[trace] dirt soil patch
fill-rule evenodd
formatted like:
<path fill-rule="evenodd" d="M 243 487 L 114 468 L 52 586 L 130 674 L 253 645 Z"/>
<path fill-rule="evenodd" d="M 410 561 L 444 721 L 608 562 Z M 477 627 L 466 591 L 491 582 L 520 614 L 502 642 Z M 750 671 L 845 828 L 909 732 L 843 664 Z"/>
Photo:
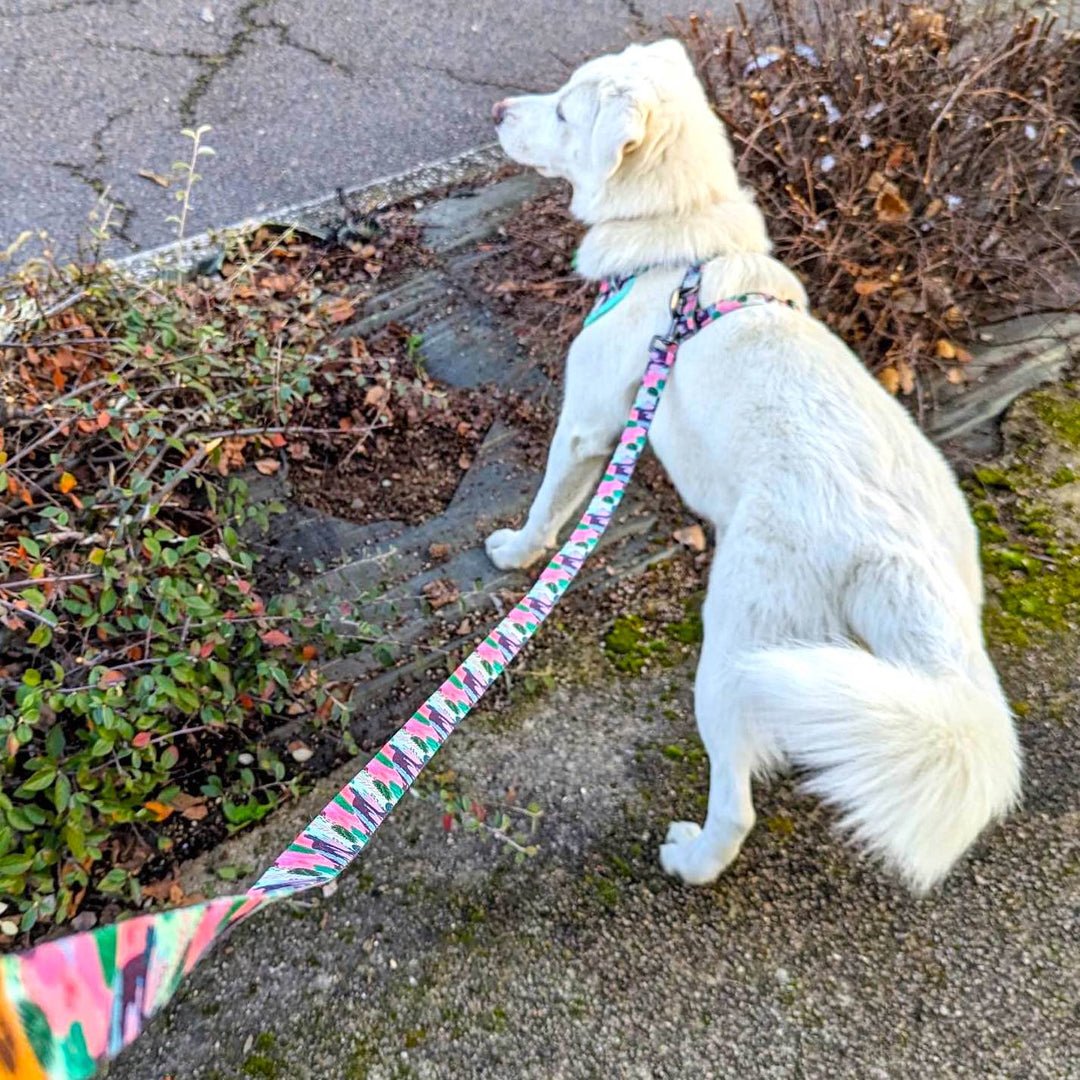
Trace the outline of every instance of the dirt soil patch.
<path fill-rule="evenodd" d="M 437 384 L 424 372 L 421 340 L 403 327 L 393 323 L 366 343 L 357 337 L 340 344 L 351 356 L 338 370 L 323 368 L 327 385 L 322 401 L 304 410 L 303 424 L 317 430 L 336 426 L 341 432 L 357 431 L 357 438 L 298 438 L 289 444 L 290 467 L 287 480 L 298 503 L 359 524 L 388 519 L 414 525 L 445 510 L 494 416 L 494 402 L 484 390 L 465 390 Z M 348 378 L 336 377 L 347 370 Z"/>

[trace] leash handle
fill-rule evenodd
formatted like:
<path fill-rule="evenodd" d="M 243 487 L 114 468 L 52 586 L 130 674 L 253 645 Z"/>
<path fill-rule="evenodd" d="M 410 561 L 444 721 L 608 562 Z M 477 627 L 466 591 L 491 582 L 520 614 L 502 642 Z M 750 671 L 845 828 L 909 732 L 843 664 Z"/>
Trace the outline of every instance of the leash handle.
<path fill-rule="evenodd" d="M 0 1080 L 84 1080 L 138 1037 L 148 1020 L 172 998 L 182 978 L 232 926 L 266 905 L 336 879 L 357 856 L 438 749 L 536 631 L 569 586 L 606 529 L 623 496 L 643 448 L 680 341 L 686 336 L 686 315 L 696 309 L 700 272 L 695 266 L 672 297 L 672 324 L 667 336 L 652 339 L 648 363 L 618 445 L 579 524 L 527 594 L 287 848 L 245 894 L 137 917 L 39 945 L 23 953 L 0 957 Z"/>

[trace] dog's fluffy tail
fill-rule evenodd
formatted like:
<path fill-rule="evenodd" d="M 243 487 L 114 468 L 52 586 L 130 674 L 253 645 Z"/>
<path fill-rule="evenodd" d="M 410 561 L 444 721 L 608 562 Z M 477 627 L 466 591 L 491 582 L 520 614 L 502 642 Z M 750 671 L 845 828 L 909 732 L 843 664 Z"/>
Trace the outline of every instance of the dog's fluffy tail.
<path fill-rule="evenodd" d="M 757 722 L 764 722 L 778 747 L 789 759 L 811 770 L 810 789 L 841 810 L 844 824 L 861 844 L 898 871 L 913 891 L 925 892 L 943 877 L 989 822 L 1005 814 L 1017 801 L 1020 784 L 1020 753 L 1012 719 L 987 659 L 979 684 L 968 673 L 928 674 L 912 667 L 887 661 L 853 646 L 771 648 L 750 654 L 743 667 L 745 703 Z"/>

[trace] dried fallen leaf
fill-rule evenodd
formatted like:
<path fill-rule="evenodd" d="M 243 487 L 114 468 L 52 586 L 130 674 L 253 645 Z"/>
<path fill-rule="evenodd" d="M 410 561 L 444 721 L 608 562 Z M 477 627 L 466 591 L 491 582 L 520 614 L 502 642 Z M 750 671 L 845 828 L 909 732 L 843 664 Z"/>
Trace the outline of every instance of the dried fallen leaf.
<path fill-rule="evenodd" d="M 429 557 L 435 560 L 443 560 L 450 554 L 451 548 L 449 544 L 443 543 L 432 543 L 428 549 L 428 553 Z"/>
<path fill-rule="evenodd" d="M 857 295 L 864 296 L 871 295 L 877 292 L 890 287 L 890 282 L 883 280 L 864 280 L 857 280 L 854 285 L 854 290 Z"/>
<path fill-rule="evenodd" d="M 695 552 L 703 552 L 706 548 L 706 539 L 704 531 L 700 525 L 694 524 L 677 530 L 673 534 L 673 539 L 681 545 L 686 547 Z"/>
<path fill-rule="evenodd" d="M 369 388 L 365 396 L 365 405 L 377 405 L 383 402 L 387 396 L 387 390 L 385 386 L 380 385 L 376 385 Z"/>
<path fill-rule="evenodd" d="M 879 221 L 887 223 L 899 223 L 909 220 L 911 213 L 911 207 L 902 196 L 897 186 L 890 181 L 886 181 L 882 186 L 875 201 L 875 211 Z"/>
<path fill-rule="evenodd" d="M 346 298 L 336 298 L 323 305 L 322 310 L 332 323 L 339 323 L 344 322 L 351 318 L 355 309 L 355 302 Z"/>
<path fill-rule="evenodd" d="M 63 472 L 58 483 L 58 488 L 62 494 L 67 494 L 76 488 L 77 482 L 75 477 L 70 472 Z"/>
<path fill-rule="evenodd" d="M 167 177 L 147 169 L 140 169 L 137 175 L 158 185 L 164 188 L 170 187 L 171 180 Z"/>
<path fill-rule="evenodd" d="M 900 387 L 900 375 L 896 368 L 892 366 L 888 366 L 880 371 L 877 375 L 878 380 L 892 396 L 897 394 Z"/>
<path fill-rule="evenodd" d="M 154 882 L 144 884 L 141 888 L 142 895 L 158 901 L 163 901 L 169 898 L 172 889 L 178 885 L 178 876 L 175 871 L 171 875 Z"/>
<path fill-rule="evenodd" d="M 187 804 L 182 807 L 178 806 L 182 817 L 188 820 L 197 821 L 203 820 L 208 816 L 209 810 L 205 798 L 197 798 L 186 795 L 182 797 L 187 800 Z M 173 801 L 179 803 L 179 797 Z"/>
<path fill-rule="evenodd" d="M 955 359 L 957 355 L 956 347 L 953 343 L 945 339 L 939 339 L 935 344 L 935 353 L 939 358 L 948 360 Z"/>
<path fill-rule="evenodd" d="M 892 148 L 888 156 L 886 163 L 886 168 L 892 170 L 899 168 L 912 152 L 909 147 L 901 143 L 897 143 Z"/>
<path fill-rule="evenodd" d="M 292 274 L 272 273 L 267 275 L 261 280 L 260 284 L 263 288 L 276 293 L 288 292 L 292 290 L 297 283 L 297 279 Z"/>
<path fill-rule="evenodd" d="M 280 469 L 281 465 L 280 461 L 270 458 L 264 458 L 255 461 L 254 465 L 257 471 L 263 475 L 271 475 L 275 473 Z"/>
<path fill-rule="evenodd" d="M 424 586 L 422 591 L 434 610 L 455 602 L 460 598 L 460 593 L 456 584 L 448 579 L 439 579 L 428 583 Z"/>
<path fill-rule="evenodd" d="M 896 364 L 901 392 L 905 394 L 910 394 L 914 392 L 915 386 L 915 378 L 914 371 L 910 364 L 903 360 L 899 360 Z"/>
<path fill-rule="evenodd" d="M 965 381 L 965 377 L 963 371 L 958 368 L 951 368 L 947 373 L 946 377 L 949 384 L 958 385 Z"/>

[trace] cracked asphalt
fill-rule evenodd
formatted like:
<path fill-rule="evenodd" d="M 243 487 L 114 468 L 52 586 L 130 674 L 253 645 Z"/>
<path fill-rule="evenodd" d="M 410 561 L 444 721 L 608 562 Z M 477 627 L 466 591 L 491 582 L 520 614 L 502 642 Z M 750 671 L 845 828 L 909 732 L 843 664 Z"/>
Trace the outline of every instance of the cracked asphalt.
<path fill-rule="evenodd" d="M 174 193 L 139 175 L 143 170 L 164 176 L 190 149 L 180 129 L 210 123 L 215 158 L 203 158 L 188 234 L 322 196 L 438 160 L 491 140 L 490 105 L 500 95 L 550 89 L 588 55 L 663 34 L 668 14 L 687 14 L 694 5 L 670 0 L 500 0 L 431 0 L 422 4 L 369 0 L 0 0 L 0 249 L 25 229 L 48 231 L 59 253 L 71 254 L 88 231 L 88 216 L 103 191 L 114 202 L 112 255 L 143 249 L 173 240 Z"/>

